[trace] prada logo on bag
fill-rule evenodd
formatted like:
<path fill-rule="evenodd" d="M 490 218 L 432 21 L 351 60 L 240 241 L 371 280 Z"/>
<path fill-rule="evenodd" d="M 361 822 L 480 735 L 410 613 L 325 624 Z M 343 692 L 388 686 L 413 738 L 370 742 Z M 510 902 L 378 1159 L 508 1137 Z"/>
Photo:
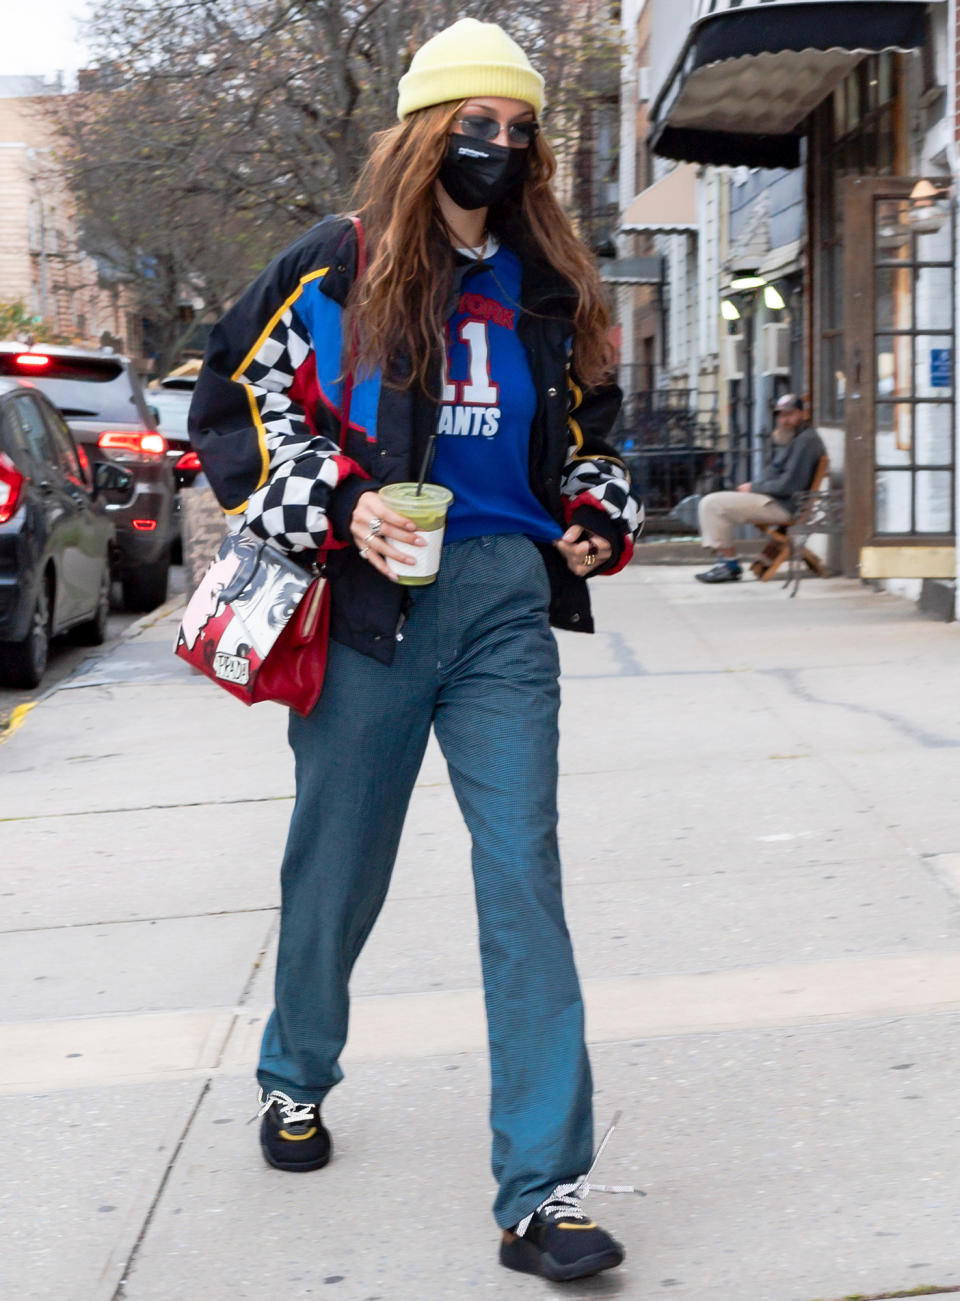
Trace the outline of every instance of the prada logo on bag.
<path fill-rule="evenodd" d="M 248 685 L 250 677 L 250 664 L 248 658 L 243 655 L 231 655 L 224 652 L 217 652 L 213 661 L 213 669 L 214 677 L 241 685 Z"/>

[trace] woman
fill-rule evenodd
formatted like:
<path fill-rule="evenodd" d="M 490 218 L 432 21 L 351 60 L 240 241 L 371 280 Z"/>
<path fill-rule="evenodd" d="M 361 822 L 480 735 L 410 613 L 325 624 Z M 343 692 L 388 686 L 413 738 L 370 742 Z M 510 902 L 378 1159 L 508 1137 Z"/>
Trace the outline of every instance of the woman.
<path fill-rule="evenodd" d="M 544 81 L 501 28 L 465 18 L 424 44 L 399 86 L 399 124 L 378 137 L 357 191 L 371 261 L 359 278 L 356 234 L 349 219 L 327 218 L 277 258 L 213 331 L 191 413 L 191 435 L 220 501 L 258 535 L 290 550 L 324 551 L 332 592 L 332 642 L 323 694 L 309 718 L 290 717 L 298 792 L 284 859 L 275 1010 L 265 1030 L 259 1070 L 262 1148 L 267 1162 L 285 1171 L 319 1169 L 331 1155 L 320 1104 L 342 1075 L 337 1061 L 346 1038 L 349 974 L 383 903 L 408 803 L 433 724 L 471 839 L 491 1051 L 493 1154 L 503 1264 L 560 1280 L 619 1265 L 623 1249 L 579 1208 L 592 1146 L 591 1091 L 581 997 L 562 908 L 556 833 L 558 658 L 549 624 L 592 632 L 585 577 L 626 565 L 637 520 L 625 470 L 602 438 L 616 415 L 620 392 L 607 382 L 607 323 L 598 276 L 548 187 L 555 160 L 538 131 Z M 430 480 L 454 491 L 439 576 L 431 587 L 403 587 L 386 562 L 413 563 L 395 544 L 414 539 L 414 525 L 387 505 L 377 488 L 416 478 L 436 434 Z M 337 446 L 344 372 L 355 372 L 347 446 Z"/>

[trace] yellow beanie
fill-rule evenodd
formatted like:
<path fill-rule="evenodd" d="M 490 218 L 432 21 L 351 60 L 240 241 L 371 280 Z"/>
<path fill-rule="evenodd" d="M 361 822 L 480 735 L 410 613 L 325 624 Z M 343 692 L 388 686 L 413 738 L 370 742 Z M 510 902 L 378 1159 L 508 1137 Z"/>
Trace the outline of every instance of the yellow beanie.
<path fill-rule="evenodd" d="M 481 96 L 490 96 L 523 100 L 539 114 L 543 104 L 544 79 L 533 68 L 522 49 L 496 24 L 464 17 L 426 42 L 413 57 L 409 70 L 399 81 L 398 116 L 401 120 L 418 109 L 441 103 Z"/>

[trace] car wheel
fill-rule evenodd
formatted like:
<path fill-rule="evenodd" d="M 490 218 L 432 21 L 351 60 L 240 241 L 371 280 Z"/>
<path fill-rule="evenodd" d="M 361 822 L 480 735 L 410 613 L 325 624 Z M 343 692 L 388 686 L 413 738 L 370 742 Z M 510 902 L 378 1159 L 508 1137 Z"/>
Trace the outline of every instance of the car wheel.
<path fill-rule="evenodd" d="M 109 563 L 105 561 L 102 574 L 96 610 L 92 618 L 80 624 L 73 630 L 72 639 L 80 645 L 98 646 L 103 644 L 106 639 L 110 605 L 110 574 Z"/>
<path fill-rule="evenodd" d="M 0 677 L 6 685 L 24 688 L 33 688 L 39 684 L 47 667 L 51 629 L 51 616 L 50 583 L 45 579 L 41 584 L 31 617 L 27 636 L 21 641 L 0 644 Z"/>
<path fill-rule="evenodd" d="M 127 610 L 135 612 L 146 612 L 152 610 L 164 602 L 167 596 L 170 561 L 170 554 L 168 548 L 158 560 L 148 565 L 143 565 L 121 576 L 124 606 Z"/>

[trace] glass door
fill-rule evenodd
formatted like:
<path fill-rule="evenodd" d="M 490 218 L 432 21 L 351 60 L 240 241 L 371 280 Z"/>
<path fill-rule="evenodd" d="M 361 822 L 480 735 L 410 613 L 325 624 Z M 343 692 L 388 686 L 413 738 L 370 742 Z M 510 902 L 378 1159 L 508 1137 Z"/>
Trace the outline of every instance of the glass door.
<path fill-rule="evenodd" d="M 846 511 L 845 568 L 850 574 L 940 576 L 946 560 L 930 553 L 955 545 L 954 320 L 954 209 L 946 181 L 905 178 L 856 178 L 847 182 L 845 267 L 846 371 L 850 387 L 846 416 Z M 869 550 L 869 564 L 864 564 L 864 547 Z"/>

